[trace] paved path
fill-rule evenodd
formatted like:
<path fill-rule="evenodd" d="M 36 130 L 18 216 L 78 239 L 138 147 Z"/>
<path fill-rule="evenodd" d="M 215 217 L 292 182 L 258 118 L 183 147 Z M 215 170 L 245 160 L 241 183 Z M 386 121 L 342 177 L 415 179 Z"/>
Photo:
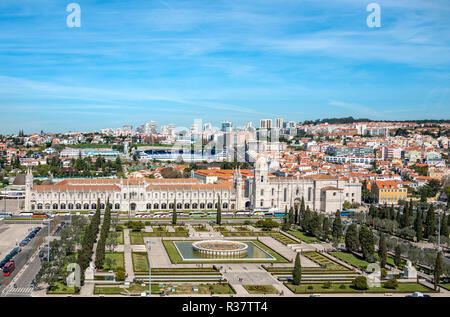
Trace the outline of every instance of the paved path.
<path fill-rule="evenodd" d="M 124 261 L 126 277 L 126 281 L 133 281 L 134 277 L 134 272 L 132 258 L 132 247 L 130 243 L 130 236 L 129 229 L 125 229 L 123 230 L 124 242 L 123 248 L 124 254 Z"/>

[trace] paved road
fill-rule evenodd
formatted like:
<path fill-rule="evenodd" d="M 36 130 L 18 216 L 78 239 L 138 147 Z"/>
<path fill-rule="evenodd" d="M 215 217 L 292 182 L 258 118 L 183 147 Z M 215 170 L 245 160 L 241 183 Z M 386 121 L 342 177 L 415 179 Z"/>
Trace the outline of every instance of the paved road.
<path fill-rule="evenodd" d="M 34 238 L 30 242 L 27 246 L 23 247 L 21 252 L 12 259 L 15 261 L 15 269 L 10 276 L 6 276 L 0 275 L 0 292 L 2 292 L 7 285 L 11 282 L 18 273 L 21 270 L 31 257 L 34 252 L 45 237 L 47 233 L 47 226 L 39 224 L 42 228 Z"/>

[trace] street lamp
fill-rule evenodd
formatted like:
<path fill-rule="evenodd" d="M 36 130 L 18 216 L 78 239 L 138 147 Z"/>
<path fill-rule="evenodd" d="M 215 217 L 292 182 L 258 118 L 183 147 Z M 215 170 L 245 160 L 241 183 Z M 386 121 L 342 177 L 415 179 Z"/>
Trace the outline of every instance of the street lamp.
<path fill-rule="evenodd" d="M 150 298 L 151 294 L 151 256 L 150 254 L 151 250 L 151 246 L 152 242 L 150 240 L 146 241 L 146 242 L 148 250 L 148 257 L 149 275 L 149 295 L 148 295 Z"/>

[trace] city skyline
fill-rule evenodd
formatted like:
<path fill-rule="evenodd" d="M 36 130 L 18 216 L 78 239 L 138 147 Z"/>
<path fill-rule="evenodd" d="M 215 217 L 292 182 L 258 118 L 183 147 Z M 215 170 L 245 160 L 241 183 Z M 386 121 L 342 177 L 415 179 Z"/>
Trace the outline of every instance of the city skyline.
<path fill-rule="evenodd" d="M 15 133 L 19 125 L 26 131 L 88 131 L 128 124 L 138 125 L 144 117 L 165 124 L 173 122 L 178 126 L 200 117 L 206 122 L 222 122 L 224 117 L 239 126 L 250 120 L 257 124 L 260 118 L 292 117 L 300 121 L 336 117 L 369 118 L 375 120 L 449 119 L 449 64 L 450 24 L 446 18 L 450 10 L 449 2 L 395 1 L 377 1 L 381 8 L 381 28 L 369 28 L 366 24 L 368 2 L 345 0 L 330 2 L 304 1 L 261 2 L 256 7 L 254 3 L 225 1 L 210 3 L 206 2 L 162 1 L 155 2 L 135 1 L 131 7 L 125 0 L 108 3 L 78 1 L 81 8 L 81 28 L 69 28 L 66 24 L 68 2 L 20 3 L 7 0 L 0 4 L 1 47 L 0 52 L 0 107 L 3 119 L 0 133 Z"/>

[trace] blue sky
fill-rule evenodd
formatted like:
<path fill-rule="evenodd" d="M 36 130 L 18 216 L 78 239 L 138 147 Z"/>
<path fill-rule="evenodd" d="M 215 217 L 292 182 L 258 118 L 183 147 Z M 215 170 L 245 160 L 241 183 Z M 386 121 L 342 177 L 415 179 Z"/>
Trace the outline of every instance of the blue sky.
<path fill-rule="evenodd" d="M 150 120 L 188 126 L 198 117 L 217 126 L 224 120 L 231 120 L 237 125 L 263 118 L 282 117 L 286 120 L 300 121 L 319 118 L 349 116 L 391 120 L 418 119 L 450 119 L 450 0 L 376 0 L 381 7 L 381 28 L 369 28 L 366 24 L 368 1 L 352 0 L 307 1 L 297 0 L 232 0 L 228 1 L 124 0 L 97 1 L 93 0 L 0 0 L 0 133 L 12 133 L 22 129 L 26 132 L 92 130 L 129 124 L 138 125 Z M 66 7 L 72 1 L 81 6 L 81 28 L 67 28 L 66 23 Z"/>

